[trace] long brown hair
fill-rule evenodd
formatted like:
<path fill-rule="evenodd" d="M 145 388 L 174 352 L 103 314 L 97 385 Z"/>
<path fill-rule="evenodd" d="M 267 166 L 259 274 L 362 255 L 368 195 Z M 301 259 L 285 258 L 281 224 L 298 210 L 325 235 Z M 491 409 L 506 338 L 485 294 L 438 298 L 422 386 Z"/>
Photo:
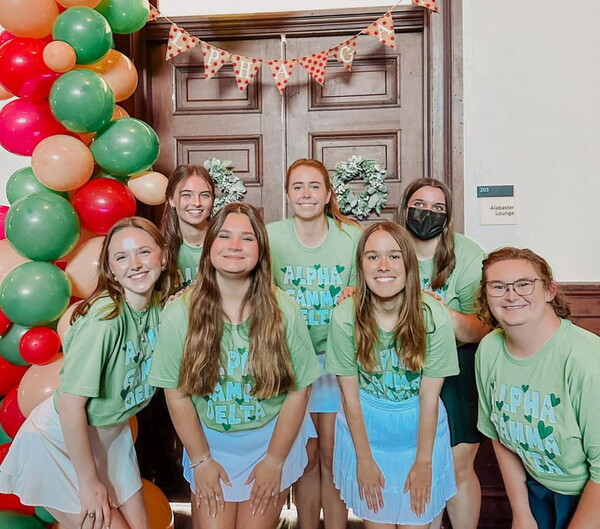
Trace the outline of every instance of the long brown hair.
<path fill-rule="evenodd" d="M 376 364 L 374 350 L 378 337 L 378 330 L 375 314 L 373 295 L 367 285 L 363 268 L 364 249 L 367 241 L 372 234 L 379 229 L 389 233 L 398 244 L 403 258 L 406 275 L 406 284 L 404 290 L 403 302 L 398 314 L 397 322 L 394 328 L 395 342 L 399 359 L 413 372 L 419 372 L 425 365 L 426 341 L 426 331 L 423 311 L 422 294 L 420 284 L 418 263 L 412 238 L 405 228 L 393 222 L 385 221 L 370 225 L 363 233 L 358 244 L 356 260 L 357 278 L 357 288 L 355 296 L 355 335 L 357 347 L 357 359 L 366 370 L 373 370 Z"/>
<path fill-rule="evenodd" d="M 167 242 L 169 249 L 172 263 L 177 267 L 177 261 L 181 244 L 183 239 L 179 225 L 179 219 L 175 208 L 171 206 L 169 201 L 174 198 L 178 186 L 192 176 L 196 176 L 203 179 L 209 187 L 214 201 L 215 195 L 215 185 L 213 180 L 209 173 L 203 166 L 197 165 L 187 165 L 183 164 L 176 167 L 170 176 L 166 191 L 167 202 L 165 203 L 161 223 L 161 229 Z M 210 213 L 208 219 L 212 218 Z"/>
<path fill-rule="evenodd" d="M 169 250 L 162 234 L 154 224 L 145 218 L 135 216 L 122 219 L 113 225 L 106 235 L 101 248 L 98 266 L 98 283 L 93 293 L 76 307 L 71 317 L 71 325 L 80 316 L 87 314 L 91 306 L 98 298 L 108 295 L 113 303 L 113 308 L 102 319 L 106 320 L 115 318 L 120 314 L 124 297 L 123 287 L 116 281 L 109 267 L 109 245 L 114 235 L 125 228 L 136 228 L 148 233 L 162 251 L 165 258 L 166 268 L 162 272 L 154 287 L 159 303 L 164 302 L 169 295 L 171 287 L 176 279 L 176 271 L 169 264 Z"/>
<path fill-rule="evenodd" d="M 514 247 L 504 247 L 490 253 L 482 264 L 482 276 L 479 290 L 476 299 L 476 304 L 479 316 L 488 324 L 493 327 L 498 327 L 499 323 L 491 311 L 488 303 L 485 286 L 486 280 L 486 272 L 489 266 L 502 261 L 511 260 L 523 260 L 529 262 L 536 269 L 546 288 L 550 285 L 555 285 L 557 289 L 555 296 L 550 303 L 556 315 L 561 318 L 568 318 L 571 314 L 569 305 L 565 298 L 563 293 L 553 276 L 552 269 L 545 259 L 529 249 L 521 249 Z"/>
<path fill-rule="evenodd" d="M 249 344 L 248 361 L 249 373 L 254 379 L 252 394 L 259 398 L 268 398 L 293 388 L 294 382 L 290 353 L 286 343 L 286 334 L 271 275 L 271 264 L 267 232 L 260 214 L 253 206 L 243 203 L 232 203 L 227 205 L 215 215 L 206 235 L 197 281 L 191 289 L 189 307 L 189 322 L 179 379 L 179 387 L 188 394 L 207 395 L 213 392 L 218 380 L 221 363 L 221 340 L 223 332 L 223 318 L 222 299 L 216 277 L 216 271 L 210 259 L 211 248 L 229 214 L 236 213 L 246 215 L 254 231 L 259 249 L 258 263 L 250 275 L 250 285 L 243 299 L 242 308 L 249 307 Z"/>
<path fill-rule="evenodd" d="M 452 195 L 448 187 L 442 182 L 436 179 L 430 178 L 422 178 L 412 182 L 405 190 L 402 198 L 400 214 L 401 223 L 405 226 L 408 207 L 408 203 L 416 191 L 423 187 L 431 187 L 439 189 L 443 192 L 445 199 L 446 206 L 447 222 L 440 236 L 434 255 L 434 265 L 433 276 L 431 282 L 431 289 L 435 291 L 443 287 L 456 266 L 456 260 L 454 252 L 454 236 L 453 203 Z"/>
<path fill-rule="evenodd" d="M 330 193 L 330 199 L 328 203 L 325 207 L 325 215 L 333 218 L 338 228 L 343 229 L 342 224 L 346 224 L 352 226 L 360 227 L 360 224 L 356 221 L 341 213 L 338 203 L 337 198 L 332 186 L 329 174 L 323 163 L 314 159 L 303 158 L 297 160 L 290 165 L 286 173 L 285 188 L 287 192 L 290 184 L 291 175 L 294 169 L 301 167 L 310 167 L 316 169 L 322 176 L 326 190 Z"/>

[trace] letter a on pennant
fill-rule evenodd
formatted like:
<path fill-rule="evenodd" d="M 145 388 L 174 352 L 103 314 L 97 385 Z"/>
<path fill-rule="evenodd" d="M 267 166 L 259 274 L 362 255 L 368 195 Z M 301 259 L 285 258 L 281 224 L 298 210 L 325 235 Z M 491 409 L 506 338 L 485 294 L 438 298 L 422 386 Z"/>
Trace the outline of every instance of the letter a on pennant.
<path fill-rule="evenodd" d="M 428 9 L 434 12 L 439 12 L 439 4 L 438 0 L 412 0 L 412 4 L 419 5 Z"/>
<path fill-rule="evenodd" d="M 340 63 L 350 72 L 352 71 L 352 64 L 357 52 L 357 37 L 352 37 L 354 38 L 348 40 L 341 44 L 331 50 L 333 57 Z"/>
<path fill-rule="evenodd" d="M 260 68 L 262 61 L 258 59 L 236 55 L 232 55 L 231 60 L 239 89 L 243 92 Z"/>
<path fill-rule="evenodd" d="M 166 56 L 166 60 L 172 59 L 179 54 L 190 50 L 199 43 L 199 39 L 192 36 L 183 29 L 178 27 L 176 24 L 172 24 L 170 30 L 167 47 Z"/>
<path fill-rule="evenodd" d="M 206 80 L 211 79 L 229 59 L 231 54 L 225 50 L 219 49 L 205 42 L 202 42 L 202 52 L 204 60 L 204 71 Z"/>
<path fill-rule="evenodd" d="M 364 30 L 364 33 L 372 36 L 378 39 L 383 44 L 395 50 L 396 48 L 396 43 L 393 20 L 391 13 L 387 12 L 381 17 L 370 25 Z"/>
<path fill-rule="evenodd" d="M 280 93 L 283 94 L 297 61 L 296 59 L 292 59 L 288 60 L 269 60 L 268 62 L 273 77 Z"/>

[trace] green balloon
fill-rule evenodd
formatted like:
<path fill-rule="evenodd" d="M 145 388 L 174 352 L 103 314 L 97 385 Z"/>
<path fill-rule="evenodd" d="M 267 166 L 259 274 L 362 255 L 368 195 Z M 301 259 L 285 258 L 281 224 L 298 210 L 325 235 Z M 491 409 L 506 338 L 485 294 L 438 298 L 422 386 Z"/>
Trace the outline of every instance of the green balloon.
<path fill-rule="evenodd" d="M 30 516 L 12 511 L 1 510 L 0 513 L 0 528 L 13 529 L 45 529 L 43 523 L 34 516 Z"/>
<path fill-rule="evenodd" d="M 35 176 L 31 167 L 25 167 L 16 171 L 10 176 L 6 185 L 6 195 L 9 202 L 11 204 L 24 197 L 39 192 L 53 193 L 62 197 L 68 200 L 69 196 L 67 192 L 63 192 L 50 189 L 41 183 Z"/>
<path fill-rule="evenodd" d="M 53 39 L 67 42 L 75 49 L 77 64 L 90 64 L 98 61 L 106 55 L 111 48 L 112 42 L 112 32 L 106 19 L 98 12 L 88 7 L 72 7 L 60 14 L 54 23 L 53 32 Z"/>
<path fill-rule="evenodd" d="M 49 98 L 50 107 L 55 118 L 68 129 L 80 133 L 95 132 L 107 125 L 110 121 L 115 107 L 115 100 L 113 92 L 109 85 L 101 76 L 94 72 L 83 69 L 79 70 L 73 70 L 63 74 L 53 84 Z"/>
<path fill-rule="evenodd" d="M 159 152 L 159 140 L 154 130 L 144 122 L 138 119 L 126 117 L 110 122 L 107 127 L 97 133 L 91 146 L 91 151 L 97 164 L 113 175 L 124 176 L 139 173 L 148 169 L 156 162 Z"/>
<path fill-rule="evenodd" d="M 79 218 L 71 204 L 67 200 L 57 195 L 43 192 L 33 194 L 20 199 L 12 205 L 7 214 L 5 221 L 6 237 L 17 252 L 30 259 L 41 261 L 51 261 L 61 258 L 72 250 L 78 241 L 80 230 Z"/>
<path fill-rule="evenodd" d="M 0 425 L 0 444 L 4 444 L 7 443 L 12 442 L 12 438 L 5 432 L 1 424 Z M 4 399 L 0 399 L 0 408 L 1 408 L 3 400 Z"/>
<path fill-rule="evenodd" d="M 41 520 L 43 522 L 49 524 L 56 523 L 57 521 L 45 508 L 41 507 L 35 507 L 35 516 Z"/>
<path fill-rule="evenodd" d="M 146 24 L 149 14 L 149 5 L 148 0 L 102 0 L 99 5 L 94 8 L 103 15 L 109 23 L 113 32 L 119 34 L 128 34 L 133 33 L 139 30 Z"/>
<path fill-rule="evenodd" d="M 115 175 L 108 172 L 100 166 L 96 166 L 94 171 L 90 179 L 90 180 L 98 178 L 105 178 L 114 179 L 126 184 L 129 179 L 129 175 Z"/>
<path fill-rule="evenodd" d="M 22 366 L 31 365 L 23 359 L 19 351 L 19 344 L 22 337 L 31 327 L 19 325 L 13 323 L 8 331 L 0 340 L 0 355 L 7 361 L 15 365 Z"/>
<path fill-rule="evenodd" d="M 0 306 L 8 319 L 19 325 L 31 327 L 45 325 L 59 318 L 68 306 L 71 294 L 71 287 L 67 275 L 55 265 L 46 262 L 32 261 L 23 264 L 13 270 L 8 274 L 0 285 Z"/>

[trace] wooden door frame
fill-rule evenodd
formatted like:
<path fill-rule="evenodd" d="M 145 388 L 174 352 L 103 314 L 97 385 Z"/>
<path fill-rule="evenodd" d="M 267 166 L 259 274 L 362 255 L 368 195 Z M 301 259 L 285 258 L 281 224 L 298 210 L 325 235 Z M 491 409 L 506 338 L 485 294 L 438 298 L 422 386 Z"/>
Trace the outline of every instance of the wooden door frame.
<path fill-rule="evenodd" d="M 422 7 L 399 7 L 393 13 L 396 31 L 413 31 L 418 28 L 423 30 L 424 82 L 424 175 L 442 179 L 453 192 L 455 207 L 455 224 L 458 231 L 464 231 L 463 87 L 462 66 L 462 0 L 445 0 L 439 13 L 431 13 Z M 278 38 L 282 35 L 298 37 L 346 35 L 359 32 L 385 12 L 389 6 L 377 7 L 279 13 L 253 14 L 251 26 L 247 18 L 239 15 L 175 17 L 171 20 L 191 34 L 206 41 L 263 38 Z M 149 43 L 167 42 L 171 22 L 161 18 L 147 24 L 144 29 L 132 36 L 119 36 L 117 47 L 132 58 L 138 69 L 140 81 L 135 94 L 127 103 L 126 107 L 132 114 L 152 124 L 151 91 Z"/>

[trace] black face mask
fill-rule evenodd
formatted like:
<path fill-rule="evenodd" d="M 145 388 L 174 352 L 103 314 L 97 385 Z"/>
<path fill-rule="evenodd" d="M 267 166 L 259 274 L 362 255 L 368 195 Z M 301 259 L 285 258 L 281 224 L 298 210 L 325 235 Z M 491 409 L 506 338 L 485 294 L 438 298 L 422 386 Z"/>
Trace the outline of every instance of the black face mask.
<path fill-rule="evenodd" d="M 406 223 L 406 228 L 417 238 L 421 240 L 428 240 L 434 238 L 442 232 L 447 223 L 447 213 L 443 212 L 436 212 L 426 209 L 421 209 L 409 207 Z"/>

